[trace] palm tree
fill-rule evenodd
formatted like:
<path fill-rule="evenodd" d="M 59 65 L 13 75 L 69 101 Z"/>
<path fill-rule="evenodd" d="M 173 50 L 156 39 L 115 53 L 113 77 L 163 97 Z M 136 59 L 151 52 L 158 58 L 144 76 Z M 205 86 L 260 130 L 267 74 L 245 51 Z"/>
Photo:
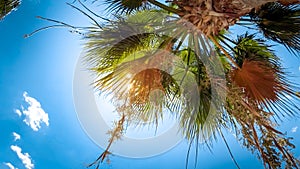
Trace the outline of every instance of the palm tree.
<path fill-rule="evenodd" d="M 295 167 L 299 166 L 298 162 L 288 150 L 293 146 L 284 135 L 273 127 L 275 123 L 271 120 L 272 114 L 279 112 L 283 115 L 293 116 L 299 109 L 285 97 L 289 95 L 295 97 L 292 85 L 286 80 L 284 71 L 279 63 L 280 60 L 261 39 L 255 39 L 254 35 L 247 35 L 241 36 L 235 41 L 231 40 L 226 33 L 222 35 L 221 30 L 226 29 L 229 25 L 218 24 L 222 19 L 224 23 L 224 16 L 215 18 L 216 23 L 204 18 L 212 16 L 202 16 L 192 17 L 185 9 L 194 10 L 186 7 L 191 1 L 175 2 L 177 7 L 170 10 L 168 6 L 158 5 L 169 12 L 175 12 L 180 16 L 171 21 L 174 25 L 184 18 L 195 25 L 206 37 L 189 33 L 177 25 L 164 30 L 172 31 L 172 37 L 168 32 L 166 37 L 157 37 L 161 32 L 154 34 L 138 34 L 146 30 L 135 31 L 123 25 L 129 21 L 119 23 L 96 33 L 92 32 L 87 37 L 87 46 L 89 63 L 94 63 L 95 70 L 101 77 L 96 85 L 101 91 L 116 91 L 116 95 L 122 93 L 123 97 L 127 88 L 117 89 L 126 84 L 119 79 L 132 83 L 123 77 L 129 72 L 135 72 L 134 68 L 138 65 L 127 61 L 131 54 L 145 48 L 156 49 L 165 49 L 179 58 L 188 68 L 186 73 L 175 63 L 173 74 L 169 72 L 170 77 L 166 78 L 163 72 L 146 70 L 152 76 L 148 77 L 146 71 L 137 79 L 133 78 L 134 84 L 130 90 L 134 89 L 134 95 L 124 96 L 130 100 L 128 107 L 138 107 L 126 115 L 130 120 L 132 116 L 149 114 L 149 110 L 144 108 L 149 104 L 149 91 L 154 89 L 148 86 L 160 86 L 166 98 L 179 98 L 179 101 L 171 101 L 161 102 L 173 112 L 179 113 L 179 119 L 186 137 L 191 140 L 207 140 L 214 137 L 220 127 L 241 126 L 235 130 L 242 134 L 244 145 L 252 151 L 257 150 L 266 168 L 280 168 L 286 161 L 286 166 Z M 270 3 L 261 7 L 260 11 L 249 10 L 247 16 L 243 11 L 241 22 L 237 22 L 237 16 L 228 17 L 232 24 L 249 21 L 254 23 L 264 32 L 266 37 L 286 45 L 290 51 L 299 50 L 299 31 L 298 27 L 299 19 L 299 9 L 294 6 L 284 6 L 279 3 Z M 205 37 L 210 38 L 215 44 L 219 51 L 219 57 L 223 57 L 223 65 L 227 65 L 226 76 L 228 84 L 224 86 L 214 81 L 219 77 L 209 77 L 201 60 L 197 59 L 199 56 L 203 58 L 212 53 L 206 53 L 208 44 L 198 45 L 202 42 L 206 41 Z M 134 10 L 145 9 L 148 1 L 142 1 L 138 7 L 131 4 L 125 5 L 119 1 L 108 1 L 112 4 L 110 7 L 121 13 L 130 13 L 126 19 L 135 21 L 133 25 L 142 25 L 159 22 L 147 12 L 144 18 L 141 13 L 131 13 Z M 201 100 L 196 104 L 185 93 L 181 93 L 179 86 L 184 86 L 181 81 L 189 81 L 195 79 L 199 91 L 197 95 Z M 228 92 L 225 105 L 214 103 L 215 111 L 211 109 L 211 99 L 216 102 L 217 98 L 212 99 L 212 83 L 217 83 L 218 87 Z M 156 53 L 146 53 L 140 53 L 140 57 L 132 62 L 149 60 L 157 64 L 162 62 L 160 57 L 155 57 Z M 110 51 L 105 51 L 109 39 L 119 36 L 124 33 L 134 34 L 117 43 L 118 39 L 114 39 Z M 280 20 L 289 23 L 291 30 L 284 30 L 282 34 L 273 29 L 280 29 Z M 189 75 L 180 80 L 176 79 L 179 73 Z M 277 23 L 277 27 L 270 26 L 266 21 Z M 186 47 L 179 45 L 184 41 L 190 42 Z M 206 22 L 200 25 L 199 17 Z M 184 97 L 184 101 L 180 99 L 179 93 Z M 211 112 L 216 112 L 210 119 Z M 179 106 L 183 109 L 172 109 Z M 173 25 L 169 23 L 160 25 Z M 99 39 L 106 40 L 101 43 Z M 194 11 L 196 15 L 200 11 Z M 129 65 L 135 65 L 131 69 Z M 106 157 L 105 153 L 100 157 Z M 166 59 L 162 61 L 167 64 Z M 277 118 L 281 116 L 276 113 Z M 275 10 L 270 13 L 270 9 Z M 157 81 L 159 85 L 153 83 Z M 198 4 L 193 6 L 202 6 Z M 271 19 L 275 18 L 276 22 Z M 222 25 L 217 27 L 214 25 Z"/>
<path fill-rule="evenodd" d="M 16 9 L 20 4 L 20 0 L 1 0 L 0 3 L 0 20 L 5 19 L 3 18 L 11 12 L 11 11 L 16 10 Z"/>
<path fill-rule="evenodd" d="M 111 144 L 122 136 L 124 122 L 136 121 L 153 121 L 157 123 L 159 118 L 163 118 L 164 112 L 169 110 L 177 118 L 182 127 L 182 132 L 188 140 L 210 144 L 219 135 L 223 138 L 222 130 L 234 130 L 242 144 L 261 159 L 265 168 L 299 168 L 300 164 L 291 151 L 294 147 L 290 138 L 276 129 L 278 121 L 287 116 L 295 118 L 300 110 L 295 104 L 299 97 L 298 86 L 288 80 L 287 74 L 280 63 L 281 57 L 276 55 L 272 48 L 270 41 L 284 45 L 292 53 L 298 56 L 300 49 L 300 4 L 298 0 L 228 0 L 224 1 L 216 0 L 176 0 L 168 1 L 169 5 L 155 0 L 106 0 L 108 11 L 114 13 L 115 19 L 108 19 L 97 15 L 78 0 L 84 10 L 70 4 L 68 4 L 90 18 L 95 24 L 91 27 L 75 27 L 65 23 L 50 19 L 42 18 L 59 24 L 53 26 L 64 26 L 69 27 L 82 34 L 86 41 L 85 48 L 87 52 L 86 61 L 91 69 L 97 76 L 95 87 L 103 93 L 112 94 L 112 101 L 122 118 L 116 122 L 115 127 L 110 133 L 111 137 L 109 146 L 91 166 L 96 165 L 96 169 L 108 157 Z M 257 35 L 246 33 L 235 37 L 227 30 L 234 25 L 240 25 L 250 29 Z M 96 22 L 99 18 L 104 20 L 104 26 Z M 229 148 L 231 157 L 234 158 Z M 50 28 L 46 27 L 39 30 Z"/>

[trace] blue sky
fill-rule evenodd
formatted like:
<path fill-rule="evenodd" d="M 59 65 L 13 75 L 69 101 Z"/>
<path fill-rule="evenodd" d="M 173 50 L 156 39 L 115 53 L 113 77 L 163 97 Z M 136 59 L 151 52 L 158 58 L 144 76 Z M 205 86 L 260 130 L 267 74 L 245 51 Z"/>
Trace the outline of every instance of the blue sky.
<path fill-rule="evenodd" d="M 17 169 L 50 169 L 54 168 L 65 169 L 76 169 L 85 168 L 86 164 L 93 161 L 102 151 L 85 133 L 81 127 L 74 108 L 72 89 L 75 66 L 81 51 L 82 42 L 79 36 L 71 33 L 66 29 L 51 29 L 39 33 L 24 40 L 23 35 L 50 24 L 45 21 L 38 20 L 35 16 L 42 16 L 70 22 L 76 25 L 87 25 L 90 21 L 66 5 L 64 1 L 50 0 L 23 0 L 20 8 L 12 13 L 0 22 L 0 115 L 0 169 Z M 170 151 L 151 158 L 135 159 L 112 156 L 110 165 L 105 165 L 104 168 L 117 169 L 136 169 L 143 168 L 147 169 L 160 168 L 181 169 L 185 167 L 185 160 L 187 149 L 187 142 L 183 141 Z M 218 140 L 213 149 L 213 155 L 205 148 L 200 148 L 197 168 L 205 169 L 226 168 L 235 168 L 222 141 Z M 241 148 L 230 133 L 225 134 L 237 160 L 243 169 L 262 168 L 261 163 L 245 149 Z M 283 47 L 275 47 L 279 54 L 284 56 L 284 64 L 295 77 L 292 79 L 299 82 L 300 72 L 300 60 L 289 54 Z M 291 136 L 295 137 L 294 142 L 300 147 L 300 135 L 298 130 L 299 119 L 288 119 L 283 122 L 282 130 L 287 132 Z M 300 148 L 296 148 L 295 153 L 300 157 Z"/>

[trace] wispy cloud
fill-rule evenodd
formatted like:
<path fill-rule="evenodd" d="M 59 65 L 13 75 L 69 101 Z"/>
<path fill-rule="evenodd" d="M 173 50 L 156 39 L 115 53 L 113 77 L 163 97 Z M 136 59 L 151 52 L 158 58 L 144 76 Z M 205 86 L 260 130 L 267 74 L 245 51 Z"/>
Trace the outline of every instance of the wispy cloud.
<path fill-rule="evenodd" d="M 19 147 L 15 145 L 11 145 L 11 150 L 13 150 L 17 155 L 24 165 L 26 169 L 32 169 L 34 168 L 34 164 L 32 162 L 29 154 L 27 153 L 22 153 L 22 149 Z"/>
<path fill-rule="evenodd" d="M 21 105 L 21 110 L 18 109 L 14 111 L 20 116 L 24 114 L 25 118 L 23 121 L 35 131 L 38 131 L 41 127 L 41 123 L 45 123 L 48 127 L 49 125 L 49 118 L 47 113 L 43 110 L 39 101 L 38 101 L 34 98 L 29 96 L 27 92 L 24 92 L 23 96 L 25 101 L 27 102 L 29 106 L 28 105 L 27 109 L 22 106 Z"/>
<path fill-rule="evenodd" d="M 297 132 L 298 126 L 296 126 L 292 128 L 291 131 L 293 133 Z"/>
<path fill-rule="evenodd" d="M 21 137 L 18 133 L 14 132 L 12 133 L 14 137 L 14 141 L 20 140 L 21 138 Z"/>
<path fill-rule="evenodd" d="M 19 168 L 15 168 L 11 163 L 5 163 L 3 164 L 9 167 L 9 169 L 17 169 Z"/>

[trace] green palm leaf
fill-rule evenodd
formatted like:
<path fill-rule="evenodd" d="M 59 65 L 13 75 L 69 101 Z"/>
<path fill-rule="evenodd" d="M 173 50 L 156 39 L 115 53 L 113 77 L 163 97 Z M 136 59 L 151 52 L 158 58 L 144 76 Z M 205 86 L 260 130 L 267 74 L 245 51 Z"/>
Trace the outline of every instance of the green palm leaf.
<path fill-rule="evenodd" d="M 210 77 L 203 63 L 196 58 L 200 56 L 197 56 L 194 51 L 188 48 L 189 49 L 183 49 L 179 54 L 184 62 L 184 64 L 176 69 L 175 79 L 180 79 L 180 85 L 184 90 L 182 94 L 185 98 L 183 107 L 180 113 L 180 119 L 184 133 L 188 139 L 197 141 L 202 142 L 208 142 L 215 134 L 219 125 L 220 121 L 220 110 L 218 111 L 216 107 L 217 105 L 216 98 L 213 96 L 212 91 L 211 77 Z M 205 53 L 202 51 L 202 56 Z"/>
<path fill-rule="evenodd" d="M 129 115 L 136 120 L 140 117 L 144 119 L 158 120 L 154 118 L 161 116 L 160 114 L 151 114 L 151 112 L 160 112 L 168 110 L 176 114 L 183 127 L 184 134 L 190 139 L 197 137 L 197 140 L 207 141 L 216 131 L 218 122 L 216 105 L 210 101 L 219 99 L 213 98 L 210 79 L 203 61 L 213 66 L 209 58 L 213 61 L 211 57 L 213 47 L 208 47 L 211 45 L 204 36 L 198 34 L 190 33 L 186 26 L 178 24 L 177 18 L 167 16 L 170 19 L 164 19 L 162 16 L 167 14 L 162 13 L 157 18 L 157 13 L 151 16 L 151 12 L 138 12 L 123 20 L 121 19 L 117 22 L 112 22 L 101 30 L 88 32 L 86 38 L 88 40 L 86 45 L 88 62 L 99 76 L 94 85 L 101 91 L 113 94 L 115 99 L 124 99 L 119 95 L 128 96 L 128 102 L 134 113 Z M 162 91 L 162 101 L 158 105 L 149 99 L 151 91 L 156 88 Z M 187 43 L 189 47 L 184 47 L 183 43 Z M 161 27 L 161 25 L 169 25 L 165 27 Z M 158 69 L 154 69 L 159 65 Z"/>
<path fill-rule="evenodd" d="M 85 38 L 89 40 L 86 45 L 87 53 L 87 62 L 91 65 L 93 70 L 99 75 L 97 80 L 95 82 L 95 86 L 102 92 L 106 92 L 115 96 L 113 101 L 118 102 L 123 99 L 124 104 L 126 102 L 126 106 L 132 110 L 129 115 L 131 120 L 132 119 L 143 121 L 146 119 L 150 121 L 157 121 L 160 116 L 158 113 L 163 111 L 163 107 L 177 107 L 169 105 L 172 103 L 171 98 L 176 103 L 176 95 L 178 88 L 168 73 L 167 68 L 163 71 L 155 68 L 156 64 L 164 61 L 159 60 L 164 58 L 161 53 L 155 51 L 161 47 L 166 38 L 166 37 L 158 35 L 154 33 L 151 24 L 161 20 L 154 19 L 150 20 L 151 12 L 147 12 L 145 16 L 148 17 L 142 17 L 140 13 L 127 18 L 119 18 L 119 22 L 113 22 L 102 30 L 89 32 Z M 152 91 L 158 89 L 162 91 L 164 96 L 159 104 L 149 98 Z M 160 17 L 154 16 L 152 18 L 158 18 Z"/>

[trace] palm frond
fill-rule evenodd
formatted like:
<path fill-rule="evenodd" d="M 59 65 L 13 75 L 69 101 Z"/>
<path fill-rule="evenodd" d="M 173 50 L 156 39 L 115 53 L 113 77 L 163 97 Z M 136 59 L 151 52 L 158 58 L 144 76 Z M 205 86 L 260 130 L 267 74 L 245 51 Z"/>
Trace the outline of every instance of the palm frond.
<path fill-rule="evenodd" d="M 3 0 L 1 1 L 0 2 L 0 20 L 4 19 L 4 17 L 8 15 L 8 14 L 14 10 L 16 10 L 19 5 L 20 5 L 21 1 L 19 0 Z"/>
<path fill-rule="evenodd" d="M 151 20 L 151 18 L 159 18 L 153 13 L 147 12 L 146 16 L 148 16 L 148 18 L 138 12 L 135 16 L 124 18 L 118 18 L 117 21 L 112 21 L 106 25 L 103 29 L 94 30 L 87 32 L 85 38 L 87 41 L 85 47 L 88 54 L 87 57 L 87 61 L 95 66 L 95 64 L 99 66 L 98 68 L 110 67 L 114 67 L 124 59 L 125 59 L 126 55 L 130 55 L 136 51 L 148 50 L 153 49 L 153 45 L 156 45 L 160 42 L 155 42 L 155 40 L 159 40 L 158 35 L 153 34 L 153 27 L 152 29 L 151 24 L 159 21 L 156 19 Z M 149 27 L 145 27 L 145 25 L 149 25 Z M 156 36 L 158 38 L 153 38 Z"/>
<path fill-rule="evenodd" d="M 133 12 L 133 11 L 137 11 L 143 9 L 145 9 L 148 5 L 147 0 L 106 0 L 106 4 L 108 4 L 109 5 L 107 9 L 110 11 L 114 11 L 114 12 L 122 14 L 123 13 L 129 14 Z"/>
<path fill-rule="evenodd" d="M 185 62 L 175 70 L 175 79 L 179 79 L 177 80 L 180 81 L 180 86 L 184 89 L 182 94 L 184 97 L 184 104 L 180 114 L 181 123 L 185 134 L 188 139 L 192 140 L 192 138 L 201 139 L 201 141 L 207 140 L 215 131 L 211 126 L 206 128 L 206 124 L 211 125 L 208 121 L 209 114 L 211 113 L 211 104 L 212 97 L 210 80 L 207 73 L 204 65 L 196 59 L 197 55 L 190 49 L 180 53 L 182 57 Z"/>
<path fill-rule="evenodd" d="M 250 17 L 252 22 L 256 23 L 257 27 L 261 30 L 265 37 L 279 43 L 284 45 L 288 49 L 295 54 L 299 56 L 300 48 L 300 4 L 285 6 L 279 3 L 268 3 L 260 8 L 260 10 L 250 13 Z"/>
<path fill-rule="evenodd" d="M 208 45 L 204 37 L 203 37 L 198 34 L 188 36 L 189 41 L 188 48 L 181 51 L 180 54 L 185 66 L 181 69 L 177 69 L 182 71 L 181 75 L 178 76 L 182 78 L 180 85 L 183 89 L 183 95 L 185 98 L 184 106 L 180 115 L 180 120 L 186 137 L 190 140 L 196 139 L 195 140 L 203 143 L 207 143 L 214 138 L 217 132 L 217 128 L 222 122 L 222 117 L 220 108 L 221 106 L 222 94 L 216 92 L 222 92 L 225 90 L 219 89 L 224 87 L 222 81 L 222 77 L 218 75 L 218 72 L 211 67 L 217 66 L 210 61 L 214 60 L 212 48 L 208 49 L 204 45 Z"/>
<path fill-rule="evenodd" d="M 281 65 L 279 57 L 276 56 L 262 40 L 257 39 L 252 35 L 247 34 L 239 37 L 234 48 L 235 58 L 236 62 L 240 67 L 242 69 L 233 70 L 230 75 L 231 81 L 241 88 L 245 93 L 249 99 L 254 99 L 257 104 L 261 106 L 261 108 L 265 108 L 270 111 L 275 113 L 279 112 L 282 116 L 286 114 L 292 116 L 296 115 L 300 110 L 293 102 L 294 99 L 296 99 L 295 91 L 298 87 L 287 80 L 287 75 Z M 289 98 L 294 98 L 292 99 L 286 99 Z"/>
<path fill-rule="evenodd" d="M 94 86 L 103 93 L 113 94 L 113 102 L 119 102 L 122 100 L 128 100 L 125 106 L 130 110 L 127 115 L 129 119 L 136 121 L 156 121 L 162 114 L 161 112 L 167 110 L 165 108 L 174 109 L 179 107 L 173 104 L 178 104 L 179 100 L 178 94 L 180 93 L 177 85 L 170 75 L 170 71 L 172 68 L 172 58 L 169 53 L 164 52 L 165 43 L 169 41 L 167 36 L 163 36 L 153 33 L 154 27 L 153 23 L 163 21 L 159 17 L 152 15 L 156 19 L 148 20 L 152 12 L 146 12 L 146 14 L 137 13 L 133 16 L 126 18 L 119 18 L 118 22 L 113 21 L 101 30 L 88 32 L 85 38 L 87 39 L 86 48 L 87 52 L 86 59 L 92 70 L 98 74 L 98 78 L 95 82 Z M 153 100 L 153 94 L 161 98 L 160 102 Z"/>
<path fill-rule="evenodd" d="M 190 32 L 188 25 L 183 22 L 178 22 L 178 19 L 170 17 L 166 19 L 160 16 L 149 21 L 149 11 L 142 14 L 138 12 L 123 21 L 113 22 L 102 30 L 91 32 L 87 36 L 88 43 L 86 44 L 87 54 L 87 61 L 99 75 L 95 85 L 99 90 L 108 92 L 116 96 L 121 94 L 128 96 L 129 102 L 134 113 L 133 117 L 156 117 L 161 115 L 151 115 L 150 110 L 156 107 L 157 112 L 162 112 L 162 110 L 169 110 L 177 115 L 183 126 L 183 131 L 189 139 L 194 138 L 198 140 L 207 141 L 216 131 L 219 119 L 216 102 L 220 99 L 213 96 L 217 89 L 210 89 L 220 77 L 209 77 L 209 76 L 219 74 L 210 69 L 220 69 L 221 65 L 213 65 L 214 60 L 212 56 L 214 49 L 206 38 L 199 32 L 195 34 Z M 156 90 L 160 90 L 162 95 L 160 105 L 151 100 L 151 93 Z M 186 42 L 191 49 L 182 46 Z M 176 47 L 176 52 L 171 51 Z M 205 67 L 210 65 L 211 68 Z"/>
<path fill-rule="evenodd" d="M 178 45 L 174 52 L 181 58 L 174 70 L 174 79 L 178 80 L 179 86 L 183 89 L 181 96 L 184 98 L 181 111 L 179 112 L 179 116 L 183 132 L 188 140 L 193 141 L 209 144 L 212 139 L 216 136 L 218 126 L 223 122 L 221 107 L 226 92 L 224 92 L 226 87 L 225 78 L 223 68 L 219 59 L 215 54 L 215 49 L 206 36 L 191 23 L 184 20 L 171 17 L 164 28 L 169 36 L 173 37 L 177 40 L 175 44 Z"/>

